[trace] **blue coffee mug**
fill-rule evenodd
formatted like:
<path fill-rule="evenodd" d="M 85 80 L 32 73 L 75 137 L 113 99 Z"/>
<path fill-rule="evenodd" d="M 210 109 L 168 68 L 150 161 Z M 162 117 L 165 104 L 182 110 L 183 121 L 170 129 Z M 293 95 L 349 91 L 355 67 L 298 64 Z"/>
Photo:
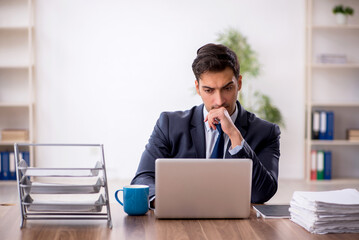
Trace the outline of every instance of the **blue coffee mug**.
<path fill-rule="evenodd" d="M 123 189 L 120 189 L 115 192 L 115 197 L 118 202 L 124 207 L 124 211 L 129 215 L 142 215 L 146 214 L 149 208 L 149 186 L 145 185 L 127 185 L 129 186 L 124 186 Z M 123 202 L 120 201 L 117 195 L 121 190 L 123 193 Z"/>

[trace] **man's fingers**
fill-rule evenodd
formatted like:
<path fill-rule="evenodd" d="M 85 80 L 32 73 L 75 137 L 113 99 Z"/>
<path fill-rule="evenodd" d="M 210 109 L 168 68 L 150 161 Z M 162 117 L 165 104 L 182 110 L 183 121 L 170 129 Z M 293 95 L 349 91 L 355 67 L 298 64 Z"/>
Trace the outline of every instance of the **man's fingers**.
<path fill-rule="evenodd" d="M 223 113 L 223 109 L 219 109 L 221 108 L 217 109 L 212 109 L 207 115 L 204 120 L 204 122 L 208 122 L 210 128 L 214 129 L 214 130 L 216 129 L 216 125 L 220 123 L 223 117 L 224 119 L 225 117 L 225 115 Z"/>
<path fill-rule="evenodd" d="M 212 121 L 208 121 L 210 128 L 215 129 L 216 129 L 216 128 L 213 122 Z"/>
<path fill-rule="evenodd" d="M 212 127 L 214 126 L 212 122 L 208 116 L 209 114 L 205 117 L 204 122 L 208 122 L 210 128 L 214 128 Z"/>

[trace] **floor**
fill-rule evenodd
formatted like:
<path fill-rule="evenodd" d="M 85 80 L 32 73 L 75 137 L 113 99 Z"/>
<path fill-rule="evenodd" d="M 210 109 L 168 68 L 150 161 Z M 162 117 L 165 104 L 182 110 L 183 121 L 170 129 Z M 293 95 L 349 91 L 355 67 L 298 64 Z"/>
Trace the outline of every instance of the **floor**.
<path fill-rule="evenodd" d="M 319 191 L 334 190 L 348 188 L 355 188 L 359 190 L 359 180 L 346 180 L 336 181 L 338 180 L 329 181 L 307 182 L 302 180 L 284 179 L 279 179 L 279 188 L 277 192 L 273 198 L 267 203 L 272 204 L 289 204 L 294 191 Z M 16 181 L 0 181 L 0 205 L 9 205 L 18 204 L 19 201 Z M 130 183 L 130 180 L 124 179 L 113 179 L 109 181 L 109 188 L 110 202 L 115 202 L 115 198 L 113 197 L 113 193 L 118 189 Z"/>

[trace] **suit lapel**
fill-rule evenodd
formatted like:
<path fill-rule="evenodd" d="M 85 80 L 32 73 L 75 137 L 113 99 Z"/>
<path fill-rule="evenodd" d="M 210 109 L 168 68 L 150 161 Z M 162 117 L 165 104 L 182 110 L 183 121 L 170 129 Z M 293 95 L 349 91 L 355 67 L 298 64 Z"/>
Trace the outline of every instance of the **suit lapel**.
<path fill-rule="evenodd" d="M 206 147 L 205 136 L 203 121 L 204 121 L 203 116 L 203 109 L 204 105 L 203 104 L 195 108 L 192 120 L 191 121 L 191 128 L 190 130 L 192 141 L 194 145 L 196 150 L 197 158 L 205 158 L 206 156 L 205 151 Z"/>
<path fill-rule="evenodd" d="M 248 121 L 247 116 L 247 112 L 240 104 L 238 100 L 237 102 L 237 106 L 239 110 L 238 115 L 235 122 L 235 126 L 238 128 L 241 133 L 243 137 L 244 139 L 247 132 L 246 129 L 247 129 Z"/>

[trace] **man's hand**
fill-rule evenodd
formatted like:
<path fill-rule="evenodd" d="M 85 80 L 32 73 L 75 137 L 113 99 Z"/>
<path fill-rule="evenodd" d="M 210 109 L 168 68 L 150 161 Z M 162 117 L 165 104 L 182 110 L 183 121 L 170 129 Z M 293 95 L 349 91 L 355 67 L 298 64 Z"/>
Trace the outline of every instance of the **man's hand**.
<path fill-rule="evenodd" d="M 208 114 L 204 120 L 204 122 L 208 122 L 210 128 L 215 129 L 216 129 L 215 123 L 216 124 L 221 123 L 221 125 L 223 132 L 227 134 L 231 140 L 232 148 L 236 147 L 237 145 L 241 145 L 243 138 L 240 132 L 236 127 L 232 121 L 228 112 L 224 107 L 214 109 L 210 110 Z"/>

